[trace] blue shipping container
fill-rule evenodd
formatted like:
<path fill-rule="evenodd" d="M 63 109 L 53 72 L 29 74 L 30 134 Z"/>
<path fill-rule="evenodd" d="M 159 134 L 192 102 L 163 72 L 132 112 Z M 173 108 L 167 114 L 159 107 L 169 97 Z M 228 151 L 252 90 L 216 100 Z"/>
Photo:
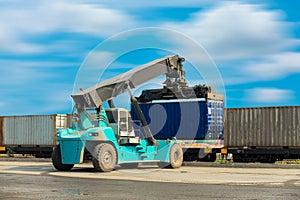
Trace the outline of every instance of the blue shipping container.
<path fill-rule="evenodd" d="M 223 132 L 224 122 L 223 118 L 224 114 L 224 107 L 222 101 L 208 101 L 207 103 L 204 101 L 165 101 L 166 102 L 148 103 L 139 103 L 140 107 L 144 115 L 152 133 L 156 139 L 165 139 L 175 137 L 180 140 L 202 140 L 207 139 L 207 140 L 223 138 Z M 136 135 L 140 137 L 145 137 L 145 134 L 141 125 L 139 117 L 133 107 L 131 109 L 131 116 L 133 120 Z"/>

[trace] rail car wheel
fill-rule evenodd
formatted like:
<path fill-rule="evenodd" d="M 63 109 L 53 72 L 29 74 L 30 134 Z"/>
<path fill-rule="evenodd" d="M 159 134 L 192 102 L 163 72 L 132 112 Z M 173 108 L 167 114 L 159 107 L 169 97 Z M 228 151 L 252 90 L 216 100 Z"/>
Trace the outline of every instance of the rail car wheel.
<path fill-rule="evenodd" d="M 233 155 L 233 162 L 246 162 L 245 158 L 244 157 L 244 156 L 238 154 L 234 154 L 236 155 Z"/>
<path fill-rule="evenodd" d="M 63 164 L 62 161 L 61 156 L 61 152 L 60 145 L 57 145 L 52 153 L 52 162 L 54 167 L 59 171 L 68 171 L 72 169 L 74 165 L 75 164 Z"/>
<path fill-rule="evenodd" d="M 95 146 L 93 153 L 93 157 L 92 162 L 95 170 L 101 172 L 108 172 L 113 170 L 117 162 L 117 154 L 115 149 L 112 144 L 106 143 L 102 143 Z"/>
<path fill-rule="evenodd" d="M 260 160 L 258 160 L 262 163 L 275 163 L 277 159 L 275 159 L 277 158 L 271 155 L 265 155 L 264 158 L 263 158 Z"/>

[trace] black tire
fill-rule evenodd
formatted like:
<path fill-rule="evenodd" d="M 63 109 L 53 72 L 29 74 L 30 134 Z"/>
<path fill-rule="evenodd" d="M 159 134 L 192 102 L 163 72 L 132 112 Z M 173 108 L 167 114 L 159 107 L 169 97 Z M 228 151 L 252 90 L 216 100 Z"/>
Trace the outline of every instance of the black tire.
<path fill-rule="evenodd" d="M 95 170 L 101 172 L 108 172 L 113 170 L 114 169 L 117 162 L 117 154 L 115 149 L 114 146 L 108 143 L 102 143 L 95 146 L 95 147 L 93 151 L 93 157 L 92 162 Z"/>
<path fill-rule="evenodd" d="M 176 168 L 180 168 L 182 166 L 183 160 L 183 152 L 181 146 L 179 144 L 175 143 L 171 148 L 169 156 L 170 162 L 168 167 L 175 169 Z"/>
<path fill-rule="evenodd" d="M 60 145 L 57 145 L 52 153 L 52 162 L 54 167 L 59 171 L 69 171 L 73 168 L 74 164 L 63 164 L 62 161 L 61 156 L 61 152 Z"/>
<path fill-rule="evenodd" d="M 215 162 L 217 157 L 216 154 L 217 153 L 212 153 L 208 155 L 209 159 L 208 157 L 208 162 Z"/>

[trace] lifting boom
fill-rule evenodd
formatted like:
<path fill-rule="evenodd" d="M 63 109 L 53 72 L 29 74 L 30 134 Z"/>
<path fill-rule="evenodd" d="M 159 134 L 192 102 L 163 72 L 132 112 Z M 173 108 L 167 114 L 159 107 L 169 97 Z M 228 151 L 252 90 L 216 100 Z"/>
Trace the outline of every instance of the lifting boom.
<path fill-rule="evenodd" d="M 165 73 L 168 82 L 172 82 L 173 78 L 177 84 L 181 84 L 185 85 L 185 73 L 182 69 L 182 62 L 184 62 L 184 58 L 180 58 L 177 54 L 172 56 L 169 56 L 159 59 L 153 61 L 131 70 L 127 72 L 112 78 L 99 83 L 85 90 L 75 94 L 71 95 L 75 102 L 76 106 L 81 108 L 88 107 L 99 107 L 102 103 L 115 97 L 127 91 L 127 85 L 129 84 L 130 88 L 134 88 L 137 86 L 157 77 Z"/>

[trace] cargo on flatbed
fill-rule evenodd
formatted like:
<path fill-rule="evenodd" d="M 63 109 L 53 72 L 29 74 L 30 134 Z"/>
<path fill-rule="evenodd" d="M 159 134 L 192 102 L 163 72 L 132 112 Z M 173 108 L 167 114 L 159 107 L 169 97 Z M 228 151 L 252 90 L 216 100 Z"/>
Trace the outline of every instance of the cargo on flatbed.
<path fill-rule="evenodd" d="M 139 103 L 140 107 L 155 138 L 160 139 L 170 139 L 175 137 L 179 140 L 214 140 L 223 138 L 223 125 L 224 127 L 223 118 L 224 113 L 223 110 L 223 101 L 200 101 L 194 100 L 192 101 L 168 101 L 148 103 Z M 136 128 L 140 128 L 141 132 L 137 131 L 140 137 L 143 137 L 143 133 L 142 128 L 139 127 L 140 121 L 134 109 L 131 109 L 131 116 Z"/>
<path fill-rule="evenodd" d="M 220 151 L 223 146 L 224 108 L 223 101 L 217 100 L 212 100 L 195 99 L 191 100 L 183 100 L 161 101 L 157 101 L 149 103 L 138 103 L 146 119 L 148 126 L 156 139 L 167 139 L 176 138 L 181 145 L 184 151 L 184 160 L 197 160 L 214 161 L 216 158 L 215 154 Z M 144 133 L 137 115 L 134 109 L 131 109 L 131 115 L 134 125 L 136 134 L 140 137 L 145 137 L 146 134 Z"/>

